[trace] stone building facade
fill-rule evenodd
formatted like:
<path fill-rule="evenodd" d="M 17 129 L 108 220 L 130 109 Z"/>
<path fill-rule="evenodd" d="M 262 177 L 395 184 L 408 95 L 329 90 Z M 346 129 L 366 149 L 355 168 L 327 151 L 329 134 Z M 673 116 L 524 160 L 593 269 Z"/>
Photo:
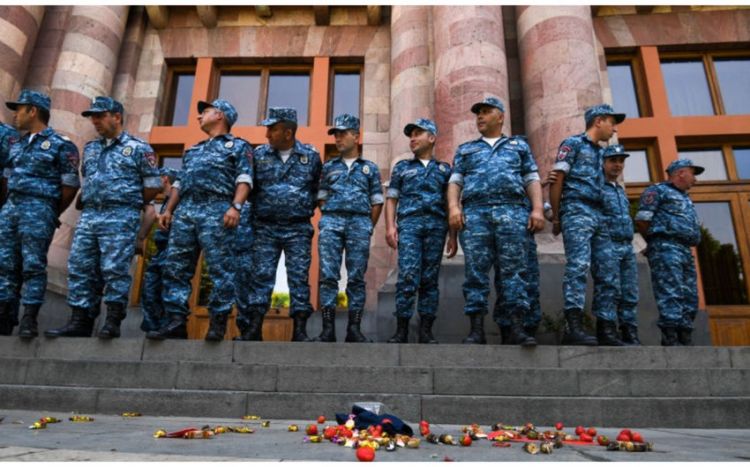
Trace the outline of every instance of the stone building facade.
<path fill-rule="evenodd" d="M 359 74 L 359 110 L 363 125 L 363 154 L 379 165 L 385 181 L 396 161 L 408 156 L 408 142 L 401 132 L 405 124 L 421 116 L 435 119 L 441 131 L 436 156 L 450 163 L 456 145 L 476 135 L 471 104 L 492 93 L 507 102 L 505 133 L 526 134 L 543 175 L 551 168 L 559 142 L 567 135 L 583 131 L 583 109 L 600 101 L 618 103 L 622 84 L 611 87 L 613 66 L 629 66 L 639 114 L 620 127 L 619 139 L 627 148 L 644 152 L 647 179 L 628 184 L 628 193 L 634 200 L 648 183 L 663 180 L 663 167 L 684 152 L 718 148 L 725 166 L 725 179 L 700 186 L 696 192 L 702 201 L 727 204 L 734 229 L 733 245 L 739 266 L 739 298 L 716 300 L 703 277 L 702 306 L 709 310 L 711 331 L 715 344 L 750 336 L 749 288 L 744 273 L 750 266 L 750 193 L 741 159 L 750 143 L 750 108 L 739 112 L 729 110 L 728 90 L 716 63 L 738 62 L 742 71 L 750 59 L 750 10 L 744 7 L 468 6 L 59 6 L 0 6 L 0 100 L 13 99 L 23 86 L 49 92 L 53 103 L 51 125 L 73 139 L 81 147 L 95 132 L 80 114 L 94 95 L 111 94 L 126 106 L 126 130 L 151 142 L 162 159 L 179 155 L 184 148 L 202 139 L 195 117 L 194 102 L 219 96 L 223 75 L 258 75 L 260 112 L 269 101 L 268 75 L 292 73 L 309 75 L 308 122 L 300 124 L 299 139 L 316 145 L 322 154 L 330 154 L 333 138 L 326 135 L 334 109 L 336 70 Z M 714 112 L 703 116 L 676 116 L 665 63 L 704 63 Z M 384 242 L 384 222 L 380 222 L 373 237 L 366 304 L 374 319 L 369 326 L 380 335 L 390 326 L 388 306 L 381 302 L 393 283 L 396 255 Z M 539 235 L 543 272 L 543 302 L 551 311 L 559 305 L 562 243 L 547 233 Z M 50 251 L 50 289 L 63 294 L 66 288 L 66 262 L 77 213 L 72 207 L 64 215 Z M 192 89 L 187 91 L 186 121 L 176 125 L 169 121 L 179 103 L 179 76 L 192 76 Z M 265 142 L 263 129 L 254 124 L 236 126 L 235 133 L 258 145 Z M 444 283 L 460 297 L 460 281 Z M 711 273 L 707 255 L 700 269 L 703 276 Z M 449 294 L 443 308 L 457 312 Z M 0 118 L 7 123 L 11 116 L 3 105 Z M 641 295 L 653 307 L 649 289 Z"/>

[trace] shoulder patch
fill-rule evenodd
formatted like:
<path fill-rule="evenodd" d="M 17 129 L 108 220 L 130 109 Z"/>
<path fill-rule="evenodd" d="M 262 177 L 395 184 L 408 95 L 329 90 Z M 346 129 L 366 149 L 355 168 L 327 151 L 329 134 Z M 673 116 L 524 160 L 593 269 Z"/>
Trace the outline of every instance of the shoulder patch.
<path fill-rule="evenodd" d="M 362 169 L 362 171 L 365 175 L 369 175 L 371 170 L 370 169 L 369 165 L 364 165 Z"/>
<path fill-rule="evenodd" d="M 643 193 L 642 204 L 646 205 L 650 205 L 654 203 L 656 198 L 656 192 L 653 190 L 649 190 Z"/>
<path fill-rule="evenodd" d="M 567 157 L 572 151 L 572 147 L 566 144 L 562 144 L 564 145 L 561 145 L 558 151 L 556 158 L 557 161 L 564 161 Z"/>

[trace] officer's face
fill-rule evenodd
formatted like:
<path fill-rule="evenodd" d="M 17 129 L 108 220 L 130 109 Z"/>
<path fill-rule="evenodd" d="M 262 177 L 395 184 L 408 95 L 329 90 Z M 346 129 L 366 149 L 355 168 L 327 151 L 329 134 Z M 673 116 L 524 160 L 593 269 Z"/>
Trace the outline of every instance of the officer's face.
<path fill-rule="evenodd" d="M 686 167 L 677 170 L 672 177 L 673 183 L 679 188 L 684 190 L 688 190 L 697 182 L 696 176 L 692 167 Z"/>
<path fill-rule="evenodd" d="M 266 137 L 270 146 L 275 149 L 286 149 L 289 147 L 289 143 L 293 140 L 292 130 L 286 128 L 282 122 L 277 123 L 267 127 Z"/>
<path fill-rule="evenodd" d="M 206 107 L 201 114 L 199 114 L 197 118 L 199 122 L 201 128 L 204 132 L 208 132 L 218 124 L 223 117 L 223 113 L 219 110 L 214 107 Z"/>
<path fill-rule="evenodd" d="M 358 144 L 359 140 L 359 133 L 351 130 L 344 130 L 340 131 L 335 131 L 334 135 L 336 147 L 339 153 L 344 154 L 349 154 L 355 149 Z"/>
<path fill-rule="evenodd" d="M 99 135 L 105 138 L 111 138 L 116 137 L 119 132 L 120 126 L 120 121 L 116 114 L 109 112 L 104 112 L 98 113 L 91 114 L 90 119 L 95 129 Z"/>
<path fill-rule="evenodd" d="M 21 131 L 28 131 L 34 119 L 34 110 L 32 106 L 26 105 L 18 105 L 17 109 L 14 113 L 14 124 L 17 129 Z"/>
<path fill-rule="evenodd" d="M 501 135 L 504 118 L 504 113 L 495 107 L 489 106 L 481 106 L 476 116 L 476 123 L 478 131 L 484 136 L 489 137 L 496 137 Z"/>
<path fill-rule="evenodd" d="M 613 135 L 617 132 L 617 125 L 614 117 L 610 115 L 598 117 L 596 123 L 599 141 L 607 141 L 611 139 Z"/>
<path fill-rule="evenodd" d="M 418 156 L 432 151 L 436 138 L 433 134 L 425 130 L 418 128 L 412 130 L 410 137 L 410 149 L 412 153 Z"/>
<path fill-rule="evenodd" d="M 624 169 L 625 163 L 625 157 L 618 156 L 616 157 L 611 157 L 604 159 L 603 169 L 607 180 L 611 181 L 615 181 L 622 173 Z"/>

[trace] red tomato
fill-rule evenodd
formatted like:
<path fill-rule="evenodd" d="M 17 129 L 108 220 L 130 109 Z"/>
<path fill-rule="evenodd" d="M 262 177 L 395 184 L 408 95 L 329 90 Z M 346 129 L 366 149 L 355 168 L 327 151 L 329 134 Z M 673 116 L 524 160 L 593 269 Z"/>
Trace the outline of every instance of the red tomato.
<path fill-rule="evenodd" d="M 460 445 L 463 446 L 467 446 L 465 447 L 471 446 L 472 442 L 472 441 L 471 437 L 467 434 L 460 439 Z"/>
<path fill-rule="evenodd" d="M 564 426 L 562 422 L 558 422 L 555 424 L 555 428 L 558 432 L 559 431 L 563 430 Z"/>
<path fill-rule="evenodd" d="M 597 430 L 593 427 L 591 427 L 585 432 L 589 435 L 593 437 L 595 437 L 597 434 Z"/>
<path fill-rule="evenodd" d="M 356 452 L 356 456 L 359 461 L 364 462 L 370 462 L 374 460 L 375 456 L 375 451 L 371 447 L 367 446 L 368 447 L 361 447 L 357 448 Z"/>
<path fill-rule="evenodd" d="M 643 443 L 644 441 L 642 436 L 639 432 L 633 431 L 631 434 L 631 441 L 634 442 Z"/>
<path fill-rule="evenodd" d="M 306 427 L 306 434 L 309 435 L 317 435 L 318 433 L 318 429 L 317 425 L 311 424 Z"/>
<path fill-rule="evenodd" d="M 317 423 L 320 424 L 322 424 L 326 422 L 326 417 L 322 415 L 320 415 L 317 419 Z"/>
<path fill-rule="evenodd" d="M 575 430 L 575 434 L 579 436 L 583 433 L 585 433 L 585 429 L 584 427 L 579 425 L 580 426 L 577 426 Z"/>

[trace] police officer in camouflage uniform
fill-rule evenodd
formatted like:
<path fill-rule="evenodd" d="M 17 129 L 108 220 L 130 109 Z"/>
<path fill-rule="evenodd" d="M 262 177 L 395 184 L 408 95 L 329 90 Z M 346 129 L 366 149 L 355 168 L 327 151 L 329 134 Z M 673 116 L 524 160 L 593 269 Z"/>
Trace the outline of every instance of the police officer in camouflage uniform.
<path fill-rule="evenodd" d="M 17 295 L 7 304 L 8 310 L 4 304 L 0 304 L 0 335 L 10 335 L 14 326 L 17 324 L 17 320 L 20 302 Z M 0 170 L 1 172 L 9 158 L 10 146 L 19 140 L 19 135 L 16 129 L 12 126 L 4 123 L 0 123 Z M 7 180 L 4 175 L 0 174 L 0 209 L 4 204 L 7 197 Z M 20 279 L 15 280 L 20 284 Z"/>
<path fill-rule="evenodd" d="M 235 238 L 234 256 L 235 258 L 235 276 L 236 298 L 235 302 L 238 310 L 238 315 L 247 316 L 248 314 L 250 293 L 249 285 L 253 274 L 254 274 L 252 258 L 253 229 L 252 226 L 252 204 L 247 200 L 243 205 L 241 212 L 240 219 Z"/>
<path fill-rule="evenodd" d="M 387 191 L 385 208 L 386 230 L 386 240 L 390 247 L 398 250 L 399 274 L 396 289 L 396 308 L 397 330 L 388 343 L 408 343 L 408 328 L 417 294 L 419 294 L 418 311 L 420 318 L 418 343 L 438 343 L 432 334 L 432 326 L 437 314 L 439 294 L 438 280 L 443 248 L 448 230 L 446 192 L 451 169 L 449 164 L 435 160 L 433 152 L 437 134 L 437 128 L 434 122 L 428 119 L 420 118 L 404 127 L 404 134 L 410 138 L 410 148 L 414 154 L 413 158 L 400 161 L 394 166 Z M 448 257 L 455 256 L 457 248 L 456 232 L 452 231 L 447 250 Z"/>
<path fill-rule="evenodd" d="M 603 166 L 605 181 L 603 188 L 603 213 L 611 239 L 611 247 L 609 251 L 596 250 L 592 252 L 592 270 L 607 264 L 614 258 L 614 285 L 617 290 L 615 311 L 617 315 L 607 317 L 611 322 L 606 327 L 610 328 L 616 326 L 615 321 L 619 321 L 620 339 L 624 345 L 639 345 L 637 315 L 636 309 L 639 295 L 636 259 L 632 244 L 634 232 L 633 222 L 630 216 L 630 204 L 623 187 L 617 181 L 624 169 L 625 159 L 629 156 L 622 145 L 613 144 L 603 150 Z M 594 299 L 593 308 L 598 311 L 606 308 L 598 302 L 607 295 L 601 290 L 605 285 L 600 282 L 600 277 L 608 277 L 608 274 L 594 272 Z M 598 335 L 600 342 L 605 336 Z"/>
<path fill-rule="evenodd" d="M 669 180 L 650 186 L 642 193 L 638 211 L 635 218 L 637 228 L 647 241 L 648 245 L 646 252 L 649 263 L 653 288 L 660 316 L 657 324 L 662 331 L 662 346 L 692 345 L 692 337 L 693 321 L 697 313 L 698 303 L 695 263 L 691 248 L 699 244 L 701 237 L 700 226 L 695 208 L 687 192 L 696 183 L 696 176 L 704 172 L 704 167 L 696 166 L 690 159 L 678 159 L 670 164 L 667 169 Z"/>
<path fill-rule="evenodd" d="M 567 327 L 562 343 L 569 345 L 622 345 L 617 336 L 614 320 L 616 316 L 615 303 L 616 291 L 614 273 L 614 259 L 610 253 L 611 242 L 603 212 L 602 195 L 604 180 L 602 165 L 602 149 L 598 143 L 608 141 L 616 131 L 616 125 L 625 119 L 625 115 L 617 113 L 607 103 L 588 108 L 585 112 L 586 132 L 566 138 L 560 145 L 553 170 L 557 173 L 557 178 L 550 187 L 550 201 L 552 208 L 553 232 L 556 236 L 562 231 L 566 257 L 566 262 L 563 289 Z M 594 253 L 601 260 L 597 267 L 591 271 L 601 285 L 597 302 L 599 308 L 593 309 L 597 319 L 597 334 L 603 338 L 600 342 L 593 336 L 586 334 L 583 328 L 583 311 L 585 299 L 587 273 Z"/>
<path fill-rule="evenodd" d="M 154 150 L 145 142 L 122 130 L 124 111 L 121 103 L 105 95 L 93 98 L 90 108 L 81 114 L 89 118 L 100 137 L 89 142 L 84 146 L 82 166 L 83 185 L 81 199 L 83 209 L 75 231 L 68 263 L 68 303 L 72 309 L 70 321 L 62 328 L 47 330 L 44 334 L 50 337 L 84 337 L 92 335 L 94 317 L 89 312 L 98 303 L 101 286 L 105 286 L 103 298 L 107 308 L 105 324 L 97 335 L 101 338 L 115 338 L 120 336 L 120 323 L 125 317 L 131 281 L 129 269 L 134 254 L 142 207 L 159 193 L 160 183 Z"/>
<path fill-rule="evenodd" d="M 502 307 L 509 315 L 511 328 L 509 338 L 510 343 L 528 346 L 536 345 L 536 340 L 523 331 L 523 320 L 529 312 L 529 304 L 526 276 L 528 231 L 534 232 L 543 228 L 544 223 L 541 188 L 538 172 L 531 150 L 523 136 L 503 136 L 504 105 L 497 97 L 488 97 L 472 106 L 471 111 L 476 114 L 476 126 L 482 137 L 459 146 L 455 153 L 453 170 L 449 182 L 448 195 L 450 228 L 460 230 L 460 239 L 465 256 L 464 313 L 470 318 L 471 332 L 463 342 L 469 344 L 485 344 L 484 316 L 487 312 L 487 298 L 489 291 L 489 271 L 495 263 L 502 282 Z"/>
<path fill-rule="evenodd" d="M 0 153 L 0 162 L 7 180 L 8 197 L 0 212 L 0 307 L 0 335 L 9 335 L 16 323 L 16 305 L 22 282 L 21 301 L 24 305 L 24 313 L 19 330 L 19 336 L 29 338 L 37 336 L 37 317 L 44 298 L 47 282 L 46 266 L 48 249 L 56 228 L 59 224 L 58 217 L 72 202 L 80 184 L 78 173 L 79 152 L 75 145 L 66 137 L 59 134 L 47 126 L 50 115 L 51 102 L 48 96 L 40 92 L 23 89 L 16 102 L 6 102 L 6 106 L 15 112 L 14 117 L 15 125 L 24 135 Z M 9 130 L 4 137 L 4 145 L 16 136 Z"/>
<path fill-rule="evenodd" d="M 256 147 L 253 153 L 254 182 L 255 187 L 251 196 L 252 210 L 252 263 L 253 271 L 249 286 L 249 297 L 238 311 L 237 324 L 241 332 L 238 340 L 261 341 L 263 320 L 270 304 L 280 255 L 284 252 L 291 299 L 290 315 L 294 320 L 293 341 L 309 341 L 306 331 L 307 320 L 311 313 L 309 282 L 313 228 L 310 220 L 314 211 L 322 164 L 317 150 L 312 145 L 300 143 L 296 138 L 297 124 L 297 113 L 295 109 L 284 107 L 272 107 L 261 124 L 267 127 L 267 144 Z"/>
<path fill-rule="evenodd" d="M 212 286 L 209 301 L 210 324 L 205 341 L 220 341 L 224 339 L 228 318 L 235 300 L 235 269 L 232 248 L 243 205 L 252 187 L 252 148 L 248 142 L 232 135 L 230 131 L 238 116 L 237 111 L 228 101 L 217 99 L 210 103 L 201 101 L 197 104 L 201 129 L 210 137 L 189 148 L 183 156 L 183 166 L 172 188 L 166 209 L 159 219 L 160 227 L 165 230 L 171 227 L 165 261 L 163 267 L 163 302 L 170 321 L 158 330 L 147 333 L 148 339 L 183 339 L 187 337 L 188 301 L 192 291 L 191 281 L 197 264 L 197 247 L 202 248 Z"/>
<path fill-rule="evenodd" d="M 358 118 L 349 114 L 342 114 L 337 116 L 329 133 L 334 135 L 340 156 L 327 161 L 323 166 L 318 200 L 322 215 L 319 225 L 320 287 L 320 299 L 323 322 L 323 329 L 317 341 L 335 342 L 335 311 L 342 258 L 342 253 L 346 251 L 345 262 L 347 274 L 348 321 L 345 342 L 372 342 L 359 330 L 364 311 L 366 292 L 365 276 L 369 258 L 370 239 L 381 212 L 384 200 L 378 166 L 374 162 L 361 158 L 359 153 L 360 123 Z"/>

